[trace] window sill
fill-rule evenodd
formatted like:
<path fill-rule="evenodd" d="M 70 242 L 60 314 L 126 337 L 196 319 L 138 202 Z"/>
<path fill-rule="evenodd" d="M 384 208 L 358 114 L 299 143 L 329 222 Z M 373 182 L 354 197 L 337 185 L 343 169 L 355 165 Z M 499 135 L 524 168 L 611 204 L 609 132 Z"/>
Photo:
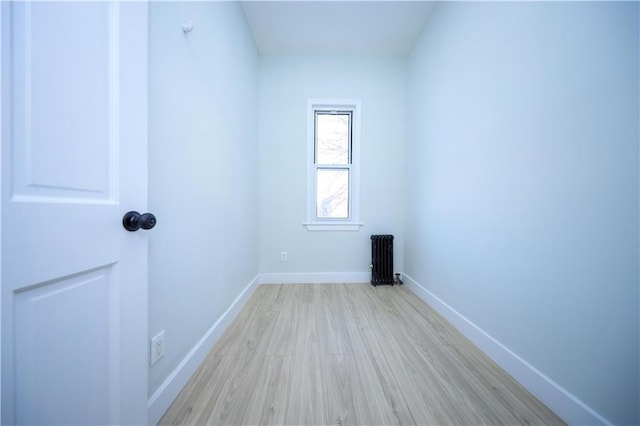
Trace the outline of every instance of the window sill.
<path fill-rule="evenodd" d="M 334 222 L 328 223 L 321 223 L 316 222 L 312 223 L 302 223 L 307 229 L 309 231 L 358 231 L 365 224 L 359 223 L 338 223 Z"/>

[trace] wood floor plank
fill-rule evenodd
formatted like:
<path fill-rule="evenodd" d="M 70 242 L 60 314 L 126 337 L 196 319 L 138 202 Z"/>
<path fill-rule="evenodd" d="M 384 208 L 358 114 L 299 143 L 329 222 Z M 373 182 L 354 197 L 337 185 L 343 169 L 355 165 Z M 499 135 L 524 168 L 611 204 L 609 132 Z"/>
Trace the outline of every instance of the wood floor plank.
<path fill-rule="evenodd" d="M 225 424 L 234 425 L 241 425 L 244 417 L 244 414 L 254 394 L 256 379 L 264 367 L 264 355 L 258 355 L 254 353 L 242 355 L 236 355 L 231 373 L 226 380 L 220 382 L 217 386 L 221 388 L 220 393 L 220 397 L 211 405 L 201 407 L 202 414 L 198 416 L 196 424 L 201 425 L 221 425 Z"/>
<path fill-rule="evenodd" d="M 325 385 L 325 398 L 327 402 L 327 416 L 330 424 L 339 425 L 358 425 L 355 415 L 354 392 L 358 389 L 354 389 L 355 376 L 354 375 L 354 360 L 351 354 L 338 353 L 336 354 L 326 354 L 323 358 L 325 365 L 323 370 L 325 373 L 324 381 Z"/>
<path fill-rule="evenodd" d="M 343 302 L 340 298 L 337 289 L 338 285 L 329 286 L 325 285 L 317 287 L 317 298 L 318 302 L 313 305 L 316 310 L 316 318 L 321 347 L 324 353 L 333 354 L 341 354 L 352 353 L 351 344 L 345 320 L 346 313 Z"/>
<path fill-rule="evenodd" d="M 322 425 L 331 424 L 401 425 L 420 424 L 524 424 L 564 424 L 561 419 L 529 393 L 431 308 L 403 286 L 371 286 L 367 284 L 329 284 L 325 285 L 263 285 L 258 288 L 161 420 L 159 424 L 224 424 L 228 425 L 251 424 Z"/>
<path fill-rule="evenodd" d="M 233 357 L 229 356 L 222 356 L 210 355 L 206 359 L 202 366 L 193 376 L 187 384 L 179 397 L 167 412 L 163 418 L 162 423 L 167 425 L 198 424 L 198 418 L 203 412 L 203 407 L 213 406 L 220 395 L 222 388 L 217 384 L 226 380 L 233 370 Z"/>
<path fill-rule="evenodd" d="M 327 403 L 325 394 L 326 384 L 324 355 L 311 351 L 294 356 L 287 406 L 287 415 L 283 424 L 292 425 L 324 425 L 329 424 Z"/>
<path fill-rule="evenodd" d="M 361 297 L 361 291 L 356 286 L 347 285 L 343 287 L 345 295 L 346 307 L 352 316 L 352 320 L 348 324 L 354 351 L 357 360 L 361 360 L 355 364 L 360 378 L 364 383 L 367 390 L 364 397 L 374 402 L 372 409 L 376 414 L 376 418 L 367 424 L 398 425 L 415 424 L 415 420 L 408 407 L 387 360 L 384 356 L 367 320 L 368 314 L 366 309 L 367 305 Z"/>
<path fill-rule="evenodd" d="M 284 424 L 286 419 L 290 380 L 293 356 L 272 355 L 268 355 L 265 360 L 258 377 L 256 381 L 253 385 L 254 388 L 244 412 L 242 424 L 249 425 L 280 425 Z"/>
<path fill-rule="evenodd" d="M 320 342 L 318 336 L 317 323 L 315 318 L 316 310 L 312 304 L 313 298 L 313 286 L 305 286 L 300 302 L 295 354 L 291 377 L 291 384 L 289 391 L 286 424 L 293 425 L 328 425 L 326 401 L 324 393 L 324 370 L 323 353 L 320 349 Z"/>
<path fill-rule="evenodd" d="M 300 322 L 299 315 L 300 304 L 299 297 L 299 293 L 301 289 L 302 285 L 290 285 L 289 291 L 283 292 L 276 300 L 280 302 L 278 309 L 278 314 L 273 325 L 273 330 L 267 351 L 267 355 L 291 355 L 295 353 L 297 342 L 297 330 Z"/>
<path fill-rule="evenodd" d="M 264 339 L 267 334 L 271 332 L 273 323 L 279 314 L 278 310 L 274 309 L 280 290 L 280 286 L 274 286 L 274 288 L 270 288 L 266 286 L 259 286 L 255 292 L 230 326 L 225 332 L 213 350 L 213 352 L 219 355 L 229 355 L 240 354 L 248 352 L 254 352 L 258 346 Z"/>

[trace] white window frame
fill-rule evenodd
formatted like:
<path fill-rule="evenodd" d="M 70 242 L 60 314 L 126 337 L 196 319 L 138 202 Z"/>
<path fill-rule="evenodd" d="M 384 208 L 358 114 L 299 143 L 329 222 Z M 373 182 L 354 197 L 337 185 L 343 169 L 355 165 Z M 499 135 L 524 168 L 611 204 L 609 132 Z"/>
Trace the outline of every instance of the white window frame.
<path fill-rule="evenodd" d="M 360 150 L 361 128 L 361 104 L 360 100 L 308 99 L 307 104 L 307 214 L 306 222 L 302 224 L 310 231 L 357 231 L 363 225 L 360 221 Z M 316 203 L 316 172 L 319 166 L 315 164 L 315 119 L 316 111 L 351 111 L 351 163 L 344 167 L 349 169 L 349 218 L 345 219 L 331 218 L 317 218 Z"/>

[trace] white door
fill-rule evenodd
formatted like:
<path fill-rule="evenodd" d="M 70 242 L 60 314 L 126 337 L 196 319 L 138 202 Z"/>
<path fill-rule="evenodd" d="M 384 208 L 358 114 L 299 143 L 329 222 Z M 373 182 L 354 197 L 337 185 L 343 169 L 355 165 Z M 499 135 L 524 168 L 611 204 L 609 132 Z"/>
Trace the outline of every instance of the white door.
<path fill-rule="evenodd" d="M 2 341 L 2 424 L 144 424 L 147 420 L 147 241 L 148 231 L 127 232 L 122 226 L 122 216 L 129 210 L 145 212 L 147 200 L 147 107 L 148 6 L 141 2 L 1 2 L 2 143 L 2 279 L 1 283 Z"/>

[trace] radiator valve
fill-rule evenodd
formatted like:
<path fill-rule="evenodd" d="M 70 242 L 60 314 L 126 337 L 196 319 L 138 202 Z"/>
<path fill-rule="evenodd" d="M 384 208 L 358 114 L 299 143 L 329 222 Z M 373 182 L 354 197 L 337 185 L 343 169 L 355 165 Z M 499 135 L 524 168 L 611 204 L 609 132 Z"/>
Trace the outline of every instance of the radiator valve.
<path fill-rule="evenodd" d="M 395 275 L 394 284 L 398 285 L 402 285 L 403 283 L 401 279 L 400 278 L 401 273 L 395 273 Z"/>

